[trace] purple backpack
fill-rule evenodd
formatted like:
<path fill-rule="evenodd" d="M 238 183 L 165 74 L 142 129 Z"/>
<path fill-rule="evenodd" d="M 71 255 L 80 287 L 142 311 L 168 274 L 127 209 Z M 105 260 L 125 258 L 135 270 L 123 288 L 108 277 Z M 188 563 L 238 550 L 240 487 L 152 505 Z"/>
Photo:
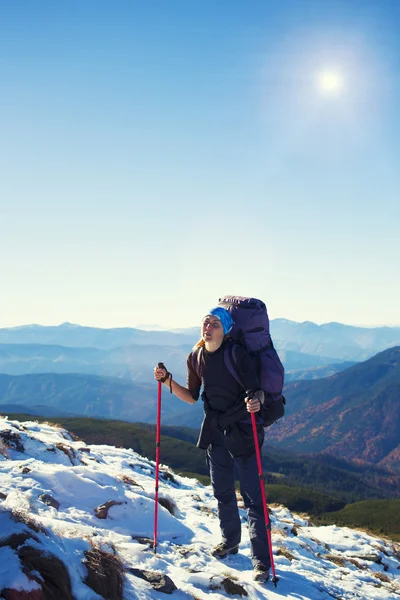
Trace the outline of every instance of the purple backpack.
<path fill-rule="evenodd" d="M 230 313 L 234 322 L 233 327 L 229 334 L 230 338 L 239 345 L 245 348 L 255 363 L 261 387 L 267 395 L 261 415 L 264 420 L 264 427 L 269 426 L 284 415 L 284 406 L 286 402 L 282 394 L 284 382 L 284 368 L 273 345 L 269 329 L 269 321 L 265 304 L 259 299 L 234 296 L 226 296 L 219 299 L 219 305 Z M 234 378 L 242 385 L 235 364 L 235 344 L 229 344 L 226 349 L 224 358 L 226 366 Z M 201 348 L 200 352 L 193 354 L 192 364 L 201 378 Z"/>

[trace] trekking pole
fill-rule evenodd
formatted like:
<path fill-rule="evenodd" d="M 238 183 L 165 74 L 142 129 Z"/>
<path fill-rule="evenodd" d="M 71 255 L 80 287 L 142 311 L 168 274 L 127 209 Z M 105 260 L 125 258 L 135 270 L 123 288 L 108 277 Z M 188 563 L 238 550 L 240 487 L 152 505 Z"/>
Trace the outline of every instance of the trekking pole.
<path fill-rule="evenodd" d="M 156 459 L 155 482 L 155 501 L 154 524 L 154 535 L 153 548 L 154 554 L 156 554 L 157 544 L 157 537 L 158 515 L 158 502 L 159 480 L 159 473 L 160 451 L 160 434 L 161 412 L 161 398 L 162 382 L 158 380 L 158 393 L 157 410 L 156 433 Z M 158 368 L 165 369 L 164 363 L 158 362 Z"/>
<path fill-rule="evenodd" d="M 268 541 L 272 573 L 272 581 L 276 588 L 279 579 L 276 575 L 272 549 L 271 526 L 268 510 L 263 475 L 260 451 L 258 441 L 257 431 L 254 412 L 251 412 L 251 417 L 253 432 L 257 462 L 263 505 Z M 254 395 L 252 391 L 247 391 L 246 394 L 248 398 L 253 399 Z"/>

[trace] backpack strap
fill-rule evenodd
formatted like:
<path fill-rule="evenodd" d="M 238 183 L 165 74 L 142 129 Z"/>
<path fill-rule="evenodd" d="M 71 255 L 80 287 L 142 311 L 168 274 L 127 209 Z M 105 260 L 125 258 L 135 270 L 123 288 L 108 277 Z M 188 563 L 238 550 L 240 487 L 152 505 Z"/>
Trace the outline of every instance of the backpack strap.
<path fill-rule="evenodd" d="M 239 384 L 244 387 L 240 377 L 238 373 L 236 356 L 237 354 L 237 344 L 231 342 L 226 345 L 224 352 L 224 358 L 225 364 L 227 368 L 230 373 Z"/>
<path fill-rule="evenodd" d="M 198 347 L 195 351 L 191 353 L 191 358 L 190 362 L 193 369 L 196 373 L 201 381 L 202 381 L 202 371 L 203 347 Z"/>

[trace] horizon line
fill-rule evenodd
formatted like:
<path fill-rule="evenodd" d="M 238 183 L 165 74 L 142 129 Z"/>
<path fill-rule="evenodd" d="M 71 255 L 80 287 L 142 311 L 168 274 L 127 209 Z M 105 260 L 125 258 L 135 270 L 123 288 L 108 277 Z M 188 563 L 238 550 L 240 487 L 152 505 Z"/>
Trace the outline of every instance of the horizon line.
<path fill-rule="evenodd" d="M 60 327 L 83 328 L 107 330 L 128 329 L 134 329 L 142 331 L 171 332 L 178 330 L 196 329 L 200 325 L 178 326 L 173 326 L 165 327 L 157 324 L 125 325 L 114 326 L 110 327 L 97 325 L 82 325 L 78 323 L 73 323 L 68 321 L 64 321 L 57 324 L 45 325 L 38 323 L 28 323 L 20 325 L 12 325 L 0 326 L 0 331 L 6 329 L 19 329 L 33 327 L 43 328 L 50 327 Z M 310 324 L 320 327 L 335 324 L 350 327 L 369 329 L 384 328 L 400 328 L 400 324 L 363 324 L 345 323 L 337 321 L 330 321 L 319 323 L 310 320 L 298 321 L 281 317 L 270 319 L 270 322 L 279 321 L 285 321 L 299 325 Z"/>

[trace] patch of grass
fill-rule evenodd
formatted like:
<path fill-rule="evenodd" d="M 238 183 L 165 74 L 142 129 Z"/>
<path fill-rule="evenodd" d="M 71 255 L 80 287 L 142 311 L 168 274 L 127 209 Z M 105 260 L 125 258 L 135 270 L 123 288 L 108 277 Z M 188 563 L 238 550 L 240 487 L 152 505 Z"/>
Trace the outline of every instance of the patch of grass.
<path fill-rule="evenodd" d="M 321 514 L 317 520 L 318 524 L 335 524 L 341 526 L 347 526 L 365 529 L 379 535 L 385 535 L 396 541 L 400 541 L 400 499 L 393 499 L 391 500 L 368 500 L 347 505 L 342 509 L 338 511 Z"/>
<path fill-rule="evenodd" d="M 266 489 L 267 499 L 268 503 L 276 503 L 285 505 L 290 510 L 298 512 L 303 512 L 311 515 L 315 515 L 340 509 L 344 507 L 345 503 L 329 495 L 319 493 L 306 488 L 296 487 L 290 487 L 285 485 L 271 484 L 267 484 Z"/>

